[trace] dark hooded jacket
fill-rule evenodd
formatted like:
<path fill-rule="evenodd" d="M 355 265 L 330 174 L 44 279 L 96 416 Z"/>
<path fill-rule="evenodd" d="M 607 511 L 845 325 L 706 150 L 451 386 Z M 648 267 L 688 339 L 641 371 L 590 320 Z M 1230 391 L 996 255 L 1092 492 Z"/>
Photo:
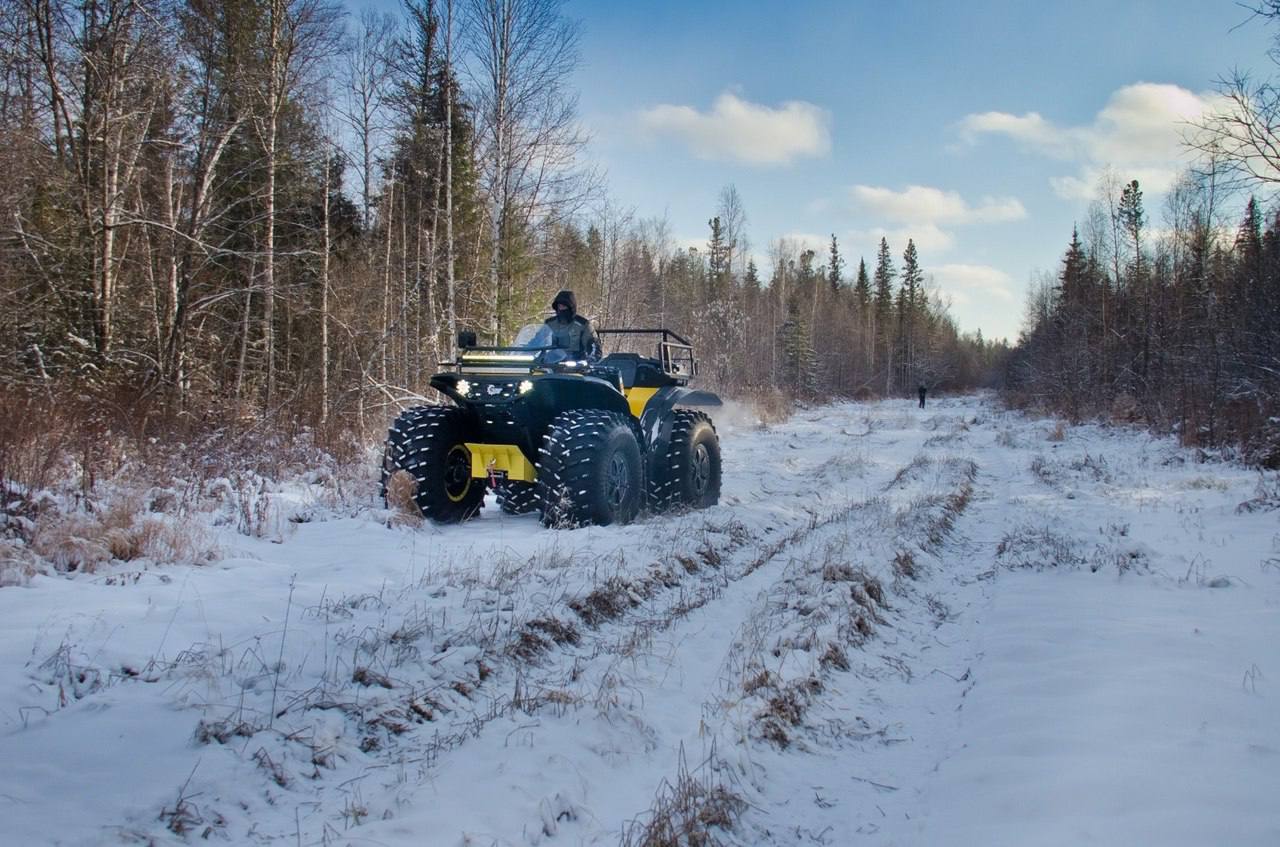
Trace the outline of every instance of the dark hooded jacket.
<path fill-rule="evenodd" d="M 544 322 L 551 329 L 553 347 L 569 350 L 572 356 L 584 358 L 594 361 L 600 357 L 600 346 L 598 340 L 587 319 L 577 313 L 576 298 L 572 290 L 562 290 L 554 298 L 551 305 L 553 310 L 562 303 L 568 306 L 567 313 L 557 313 Z"/>

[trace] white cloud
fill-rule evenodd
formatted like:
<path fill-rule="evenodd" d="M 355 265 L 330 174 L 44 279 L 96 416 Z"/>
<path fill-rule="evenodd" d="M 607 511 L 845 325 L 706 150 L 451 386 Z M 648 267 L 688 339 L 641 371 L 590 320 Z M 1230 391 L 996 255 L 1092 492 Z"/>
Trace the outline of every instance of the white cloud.
<path fill-rule="evenodd" d="M 994 111 L 966 116 L 960 123 L 961 139 L 973 145 L 984 134 L 1004 135 L 1030 148 L 1048 155 L 1064 158 L 1072 158 L 1074 154 L 1071 138 L 1034 111 L 1020 116 Z"/>
<path fill-rule="evenodd" d="M 991 266 L 957 263 L 927 267 L 926 272 L 933 280 L 944 300 L 950 303 L 952 316 L 964 331 L 980 329 L 988 340 L 1000 338 L 1012 340 L 1018 337 L 1022 321 L 1021 299 L 1025 287 L 1017 285 L 1007 273 Z"/>
<path fill-rule="evenodd" d="M 718 97 L 709 112 L 700 112 L 691 106 L 663 104 L 640 112 L 639 117 L 640 127 L 650 135 L 672 137 L 686 142 L 698 157 L 709 159 L 729 159 L 751 164 L 789 164 L 794 158 L 825 156 L 830 149 L 829 114 L 814 104 L 802 101 L 789 101 L 776 108 L 748 102 L 727 91 Z"/>
<path fill-rule="evenodd" d="M 1063 199 L 1083 201 L 1087 202 L 1094 197 L 1097 185 L 1097 172 L 1091 168 L 1083 168 L 1080 176 L 1063 176 L 1051 177 L 1049 181 L 1054 193 Z"/>
<path fill-rule="evenodd" d="M 1064 199 L 1072 200 L 1089 201 L 1097 196 L 1098 188 L 1106 172 L 1105 167 L 1091 166 L 1081 166 L 1077 176 L 1050 177 L 1050 184 L 1056 194 Z M 1176 167 L 1142 166 L 1129 166 L 1115 174 L 1125 182 L 1136 179 L 1145 193 L 1166 193 L 1171 189 L 1181 173 L 1180 169 Z"/>
<path fill-rule="evenodd" d="M 851 231 L 848 236 L 852 244 L 860 248 L 869 259 L 873 259 L 880 240 L 885 239 L 891 250 L 899 254 L 905 249 L 908 240 L 913 241 L 918 249 L 926 254 L 935 254 L 945 252 L 955 245 L 955 237 L 950 233 L 943 230 L 933 223 L 922 223 L 891 229 L 880 227 Z"/>
<path fill-rule="evenodd" d="M 950 296 L 956 304 L 967 304 L 975 302 L 989 302 L 992 297 L 1009 304 L 1017 301 L 1017 296 L 1013 290 L 1013 279 L 1004 272 L 991 266 L 964 264 L 943 264 L 929 269 L 942 291 Z"/>
<path fill-rule="evenodd" d="M 975 205 L 966 200 L 958 193 L 927 186 L 911 185 L 900 191 L 878 186 L 856 185 L 849 190 L 854 204 L 865 217 L 890 224 L 851 231 L 849 236 L 855 246 L 863 247 L 873 254 L 881 238 L 885 239 L 895 252 L 900 252 L 911 239 L 922 252 L 934 254 L 945 252 L 954 246 L 956 239 L 948 227 L 1007 222 L 1025 218 L 1027 213 L 1020 201 L 1010 197 L 984 197 Z"/>
<path fill-rule="evenodd" d="M 1024 148 L 1050 158 L 1079 163 L 1077 173 L 1052 177 L 1050 181 L 1056 193 L 1067 199 L 1087 199 L 1093 197 L 1099 176 L 1108 165 L 1116 169 L 1123 180 L 1138 179 L 1144 190 L 1163 194 L 1190 161 L 1182 139 L 1190 123 L 1222 107 L 1221 98 L 1211 93 L 1197 94 L 1177 85 L 1139 82 L 1116 90 L 1090 123 L 1078 126 L 1057 126 L 1033 111 L 1020 116 L 996 111 L 969 115 L 959 123 L 960 138 L 971 145 L 979 142 L 984 135 L 1009 137 Z"/>
<path fill-rule="evenodd" d="M 960 224 L 992 223 L 1019 220 L 1026 217 L 1026 210 L 1016 198 L 983 198 L 977 206 L 972 206 L 957 193 L 944 191 L 933 187 L 913 185 L 899 192 L 883 187 L 857 185 L 852 188 L 853 199 L 861 208 L 893 223 L 918 224 Z"/>

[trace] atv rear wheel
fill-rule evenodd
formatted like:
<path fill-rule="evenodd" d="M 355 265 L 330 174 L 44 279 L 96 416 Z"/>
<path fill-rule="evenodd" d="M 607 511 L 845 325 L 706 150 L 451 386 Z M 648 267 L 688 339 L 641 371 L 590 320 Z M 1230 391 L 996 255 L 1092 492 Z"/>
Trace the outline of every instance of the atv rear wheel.
<path fill-rule="evenodd" d="M 509 480 L 498 484 L 495 490 L 497 502 L 502 512 L 509 515 L 520 515 L 534 512 L 540 503 L 536 483 L 525 482 L 516 480 Z"/>
<path fill-rule="evenodd" d="M 430 406 L 413 408 L 400 415 L 390 429 L 384 451 L 381 490 L 385 503 L 390 477 L 397 472 L 407 472 L 417 481 L 412 500 L 423 516 L 442 523 L 455 523 L 471 517 L 481 509 L 485 492 L 485 482 L 471 477 L 471 455 L 465 444 L 470 434 L 470 417 L 464 409 L 450 407 Z"/>
<path fill-rule="evenodd" d="M 681 409 L 673 413 L 671 436 L 666 455 L 654 458 L 649 490 L 653 509 L 660 511 L 680 507 L 699 509 L 710 507 L 718 503 L 721 485 L 721 458 L 718 437 L 711 420 L 705 413 Z"/>
<path fill-rule="evenodd" d="M 542 519 L 546 526 L 572 526 L 589 523 L 604 525 L 631 522 L 639 512 L 644 488 L 644 477 L 639 442 L 629 420 L 622 414 L 597 410 L 575 410 L 562 413 L 552 421 L 540 450 L 537 486 Z"/>

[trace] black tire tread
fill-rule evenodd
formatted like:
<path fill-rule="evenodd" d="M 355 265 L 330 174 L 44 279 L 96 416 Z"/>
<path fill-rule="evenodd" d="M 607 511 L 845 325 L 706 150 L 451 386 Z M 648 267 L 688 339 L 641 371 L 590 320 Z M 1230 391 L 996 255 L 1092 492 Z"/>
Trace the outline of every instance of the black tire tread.
<path fill-rule="evenodd" d="M 630 522 L 638 511 L 640 496 L 633 497 L 634 507 L 625 508 L 621 515 L 607 515 L 602 505 L 592 501 L 592 475 L 597 471 L 598 453 L 619 428 L 625 428 L 635 440 L 634 426 L 626 415 L 598 409 L 584 409 L 564 412 L 557 417 L 549 428 L 539 451 L 537 491 L 543 522 L 549 526 L 574 526 L 589 523 Z M 643 492 L 643 461 L 637 461 L 637 478 L 634 483 L 638 495 Z M 639 443 L 636 439 L 635 452 L 639 456 Z"/>
<path fill-rule="evenodd" d="M 385 505 L 389 478 L 396 472 L 403 470 L 412 475 L 417 484 L 413 500 L 423 516 L 444 523 L 456 522 L 473 516 L 482 508 L 485 485 L 474 481 L 465 498 L 458 505 L 433 502 L 429 487 L 436 480 L 432 478 L 436 470 L 443 462 L 443 453 L 463 440 L 468 421 L 466 411 L 455 407 L 441 406 L 421 406 L 406 410 L 390 426 L 385 447 L 380 482 L 380 495 Z"/>
<path fill-rule="evenodd" d="M 705 422 L 715 435 L 714 423 L 705 412 L 685 409 L 678 409 L 673 412 L 672 432 L 665 456 L 655 457 L 652 463 L 648 492 L 651 509 L 658 512 L 682 508 L 704 508 L 718 502 L 720 490 L 720 461 L 717 438 L 715 451 L 713 456 L 714 478 L 705 498 L 708 502 L 699 504 L 691 501 L 691 494 L 688 490 L 688 464 L 691 458 L 691 439 L 696 428 L 700 422 Z"/>

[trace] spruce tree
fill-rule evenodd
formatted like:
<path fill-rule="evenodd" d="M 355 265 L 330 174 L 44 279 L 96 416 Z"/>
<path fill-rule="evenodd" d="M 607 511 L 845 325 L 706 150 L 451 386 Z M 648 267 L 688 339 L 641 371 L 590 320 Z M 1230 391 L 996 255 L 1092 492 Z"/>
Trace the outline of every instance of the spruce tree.
<path fill-rule="evenodd" d="M 723 226 L 720 217 L 716 216 L 707 222 L 711 232 L 707 245 L 708 251 L 707 302 L 715 302 L 724 292 L 728 282 L 731 247 L 726 240 Z"/>
<path fill-rule="evenodd" d="M 832 292 L 836 293 L 840 290 L 842 279 L 842 269 L 844 261 L 840 254 L 836 236 L 832 233 L 829 254 L 829 259 L 827 269 L 827 279 Z"/>
<path fill-rule="evenodd" d="M 886 239 L 882 237 L 878 251 L 876 268 L 874 274 L 874 290 L 872 311 L 874 320 L 873 330 L 877 350 L 876 365 L 885 367 L 886 393 L 891 393 L 893 386 L 892 365 L 893 325 L 893 281 L 897 275 Z"/>
<path fill-rule="evenodd" d="M 903 385 L 908 386 L 914 378 L 916 347 L 919 319 L 922 311 L 921 294 L 923 274 L 919 266 L 917 249 L 910 238 L 903 256 L 902 280 L 898 298 L 899 358 Z"/>
<path fill-rule="evenodd" d="M 812 343 L 812 330 L 801 305 L 802 293 L 796 288 L 788 295 L 785 307 L 785 319 L 779 330 L 779 344 L 782 356 L 783 389 L 798 397 L 811 398 L 816 395 L 817 383 L 816 353 Z"/>
<path fill-rule="evenodd" d="M 860 260 L 854 288 L 854 297 L 855 307 L 859 315 L 865 315 L 869 309 L 871 301 L 871 288 L 864 258 Z"/>

